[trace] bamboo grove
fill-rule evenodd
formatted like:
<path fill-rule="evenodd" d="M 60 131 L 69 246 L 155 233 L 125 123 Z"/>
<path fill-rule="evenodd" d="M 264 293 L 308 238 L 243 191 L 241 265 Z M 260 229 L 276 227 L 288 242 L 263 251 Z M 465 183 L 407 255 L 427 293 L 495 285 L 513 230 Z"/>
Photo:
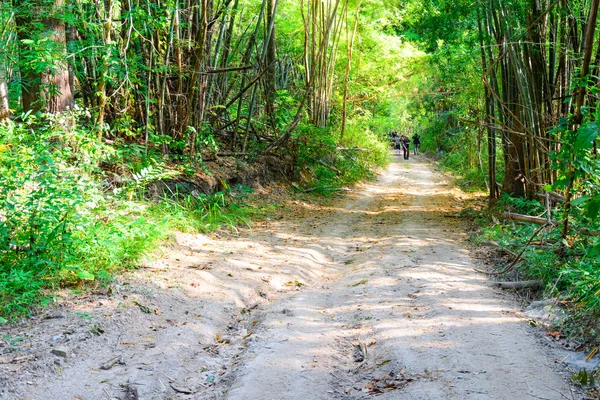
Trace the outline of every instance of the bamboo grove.
<path fill-rule="evenodd" d="M 599 0 L 481 0 L 476 2 L 435 0 L 416 2 L 406 0 L 398 31 L 428 51 L 431 69 L 421 87 L 419 105 L 413 104 L 413 124 L 439 153 L 443 164 L 464 176 L 466 186 L 482 181 L 487 187 L 491 219 L 483 235 L 518 256 L 496 275 L 540 280 L 546 290 L 546 294 L 563 298 L 575 308 L 574 315 L 582 317 L 571 326 L 584 329 L 592 336 L 597 334 L 595 322 L 600 314 L 600 270 L 600 248 L 598 216 L 600 208 L 600 165 L 597 146 L 599 110 L 600 66 L 600 32 L 598 28 Z"/>
<path fill-rule="evenodd" d="M 547 191 L 561 192 L 567 199 L 565 206 L 567 213 L 572 197 L 583 197 L 595 217 L 597 185 L 596 126 L 600 62 L 600 33 L 597 28 L 598 2 L 591 0 L 541 0 L 513 1 L 481 0 L 472 7 L 466 2 L 428 1 L 423 4 L 406 1 L 407 13 L 399 29 L 407 35 L 417 33 L 421 42 L 433 56 L 431 62 L 436 70 L 431 83 L 427 87 L 431 93 L 422 101 L 435 113 L 431 120 L 442 121 L 439 129 L 429 123 L 426 128 L 440 133 L 435 146 L 449 152 L 451 157 L 458 147 L 470 141 L 452 145 L 452 138 L 459 132 L 472 131 L 477 145 L 464 151 L 477 155 L 469 160 L 479 158 L 479 168 L 487 168 L 486 181 L 492 201 L 504 193 L 514 197 L 532 199 Z M 486 149 L 482 144 L 485 137 L 487 144 Z"/>
<path fill-rule="evenodd" d="M 339 0 L 331 1 L 304 0 L 297 2 L 234 0 L 26 0 L 1 3 L 2 29 L 0 33 L 3 55 L 0 60 L 0 118 L 8 118 L 8 110 L 60 112 L 75 104 L 93 111 L 95 129 L 99 137 L 110 140 L 120 137 L 162 145 L 165 152 L 197 153 L 211 135 L 225 141 L 230 152 L 246 153 L 249 146 L 257 144 L 270 150 L 283 144 L 307 112 L 314 126 L 325 127 L 330 124 L 332 89 L 341 83 L 335 72 L 341 39 L 352 29 L 356 30 L 360 1 Z M 278 38 L 279 25 L 287 18 L 285 29 L 296 31 L 284 38 Z M 343 53 L 347 54 L 346 86 L 350 69 L 352 49 L 347 47 Z M 351 41 L 344 40 L 345 47 L 353 45 Z"/>
<path fill-rule="evenodd" d="M 495 135 L 501 136 L 505 152 L 505 167 L 504 190 L 517 196 L 534 197 L 543 185 L 556 181 L 557 175 L 551 166 L 550 153 L 557 150 L 558 141 L 549 128 L 558 125 L 561 119 L 571 118 L 570 124 L 574 127 L 582 124 L 583 112 L 593 117 L 597 100 L 593 94 L 598 72 L 596 66 L 590 70 L 594 47 L 596 47 L 595 64 L 600 63 L 600 48 L 596 44 L 595 35 L 599 2 L 533 1 L 523 5 L 492 1 L 482 7 L 482 14 L 479 24 L 484 74 L 483 79 L 486 96 L 486 125 L 489 135 L 491 166 L 495 164 Z M 490 182 L 494 185 L 494 171 L 490 168 Z"/>

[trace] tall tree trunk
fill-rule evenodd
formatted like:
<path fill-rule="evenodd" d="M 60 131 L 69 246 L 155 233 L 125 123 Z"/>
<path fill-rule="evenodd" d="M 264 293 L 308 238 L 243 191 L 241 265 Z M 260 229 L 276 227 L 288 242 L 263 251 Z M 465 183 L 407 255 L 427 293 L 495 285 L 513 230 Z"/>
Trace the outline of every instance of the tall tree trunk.
<path fill-rule="evenodd" d="M 5 72 L 2 65 L 0 65 L 0 122 L 1 122 L 9 118 L 10 114 L 8 99 L 8 89 L 7 84 L 5 78 Z"/>
<path fill-rule="evenodd" d="M 480 53 L 484 74 L 483 78 L 484 82 L 485 108 L 485 112 L 484 121 L 487 128 L 488 160 L 489 197 L 492 200 L 496 199 L 497 188 L 496 177 L 496 132 L 492 125 L 491 118 L 494 114 L 494 101 L 491 95 L 487 76 L 488 66 L 485 48 L 484 45 L 484 35 L 481 11 L 478 7 L 477 11 L 478 15 L 478 26 L 480 49 Z M 486 17 L 486 23 L 488 22 Z"/>
<path fill-rule="evenodd" d="M 348 1 L 345 5 L 346 23 L 347 58 L 347 60 L 343 86 L 343 97 L 341 129 L 340 138 L 343 139 L 346 129 L 348 94 L 348 86 L 352 60 L 354 43 L 357 32 L 361 2 L 362 1 L 358 1 L 356 7 L 354 24 L 351 36 L 349 33 L 348 18 Z"/>
<path fill-rule="evenodd" d="M 22 91 L 22 106 L 24 111 L 58 113 L 73 105 L 73 100 L 66 57 L 66 39 L 65 24 L 63 19 L 64 7 L 64 0 L 53 0 L 49 2 L 44 0 L 37 0 L 32 8 L 18 7 L 16 21 L 18 27 L 17 31 L 20 44 Z M 47 62 L 40 71 L 39 65 L 34 64 L 34 60 L 47 58 L 47 56 L 41 57 L 40 52 L 49 52 L 53 59 L 51 63 Z M 42 26 L 41 32 L 38 26 Z"/>
<path fill-rule="evenodd" d="M 108 0 L 104 2 L 106 9 L 104 10 L 105 16 L 103 23 L 103 31 L 102 38 L 105 48 L 102 63 L 102 73 L 99 80 L 97 90 L 97 95 L 99 98 L 99 103 L 97 119 L 98 131 L 99 140 L 101 137 L 104 124 L 107 102 L 106 87 L 108 70 L 110 65 L 110 55 L 112 43 L 111 36 L 112 32 L 113 10 L 114 4 L 113 0 Z"/>
<path fill-rule="evenodd" d="M 278 4 L 278 0 L 269 0 L 269 9 L 267 13 L 267 41 L 265 51 L 265 67 L 267 71 L 265 75 L 265 110 L 273 129 L 275 128 L 275 96 L 277 88 L 276 85 L 276 51 L 275 22 Z"/>

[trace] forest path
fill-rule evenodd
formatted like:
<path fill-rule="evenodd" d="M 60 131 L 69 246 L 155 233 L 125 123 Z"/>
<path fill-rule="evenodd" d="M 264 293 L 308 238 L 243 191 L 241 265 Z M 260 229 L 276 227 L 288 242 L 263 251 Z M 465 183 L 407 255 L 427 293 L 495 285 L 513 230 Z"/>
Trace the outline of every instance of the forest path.
<path fill-rule="evenodd" d="M 0 336 L 0 399 L 67 400 L 108 400 L 221 399 L 268 400 L 367 399 L 379 394 L 378 399 L 574 399 L 562 369 L 539 341 L 539 334 L 517 315 L 518 307 L 509 297 L 494 289 L 486 277 L 476 272 L 464 244 L 464 224 L 455 218 L 460 206 L 455 188 L 421 155 L 407 161 L 396 159 L 375 182 L 366 183 L 326 207 L 297 201 L 271 211 L 270 218 L 234 235 L 177 234 L 175 244 L 165 248 L 163 257 L 117 279 L 108 290 L 77 294 L 66 291 L 46 314 L 3 329 Z"/>
<path fill-rule="evenodd" d="M 492 288 L 487 278 L 476 272 L 468 253 L 461 244 L 466 236 L 448 217 L 456 214 L 452 188 L 422 157 L 413 157 L 411 161 L 396 160 L 375 183 L 364 185 L 361 191 L 352 194 L 346 204 L 321 220 L 319 227 L 310 230 L 328 250 L 328 256 L 339 265 L 339 273 L 329 284 L 278 300 L 264 312 L 248 354 L 228 395 L 227 399 L 362 399 L 380 393 L 379 399 L 570 399 L 573 394 L 563 378 L 557 374 L 555 362 L 541 348 L 527 324 L 516 316 L 516 305 Z"/>

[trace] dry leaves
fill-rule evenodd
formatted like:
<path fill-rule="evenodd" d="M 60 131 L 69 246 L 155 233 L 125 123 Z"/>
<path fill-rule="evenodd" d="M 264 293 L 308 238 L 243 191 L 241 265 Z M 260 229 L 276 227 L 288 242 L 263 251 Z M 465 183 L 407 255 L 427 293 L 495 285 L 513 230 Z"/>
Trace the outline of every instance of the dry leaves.
<path fill-rule="evenodd" d="M 380 378 L 376 378 L 372 380 L 367 384 L 362 387 L 363 391 L 371 395 L 376 395 L 395 390 L 401 389 L 407 386 L 410 382 L 414 381 L 414 378 L 408 378 L 403 376 L 397 377 L 391 375 L 387 375 Z"/>

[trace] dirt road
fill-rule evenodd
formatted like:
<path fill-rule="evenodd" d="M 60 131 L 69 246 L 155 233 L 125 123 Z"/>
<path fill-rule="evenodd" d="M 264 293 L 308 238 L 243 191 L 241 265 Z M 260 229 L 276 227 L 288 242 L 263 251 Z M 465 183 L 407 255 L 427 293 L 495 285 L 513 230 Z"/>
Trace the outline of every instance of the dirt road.
<path fill-rule="evenodd" d="M 0 365 L 0 399 L 259 399 L 263 400 L 368 399 L 378 395 L 377 399 L 578 399 L 556 361 L 541 347 L 533 329 L 515 315 L 519 306 L 493 288 L 486 277 L 474 271 L 474 265 L 464 245 L 465 233 L 453 217 L 459 209 L 452 186 L 423 158 L 394 162 L 375 182 L 362 186 L 329 208 L 297 203 L 301 216 L 279 215 L 236 237 L 210 238 L 199 235 L 178 235 L 178 244 L 161 259 L 113 286 L 111 293 L 63 300 L 62 306 L 45 317 L 10 329 L 4 337 L 25 339 L 11 345 L 10 355 L 0 347 L 7 362 Z M 9 357 L 29 357 L 23 364 Z"/>

